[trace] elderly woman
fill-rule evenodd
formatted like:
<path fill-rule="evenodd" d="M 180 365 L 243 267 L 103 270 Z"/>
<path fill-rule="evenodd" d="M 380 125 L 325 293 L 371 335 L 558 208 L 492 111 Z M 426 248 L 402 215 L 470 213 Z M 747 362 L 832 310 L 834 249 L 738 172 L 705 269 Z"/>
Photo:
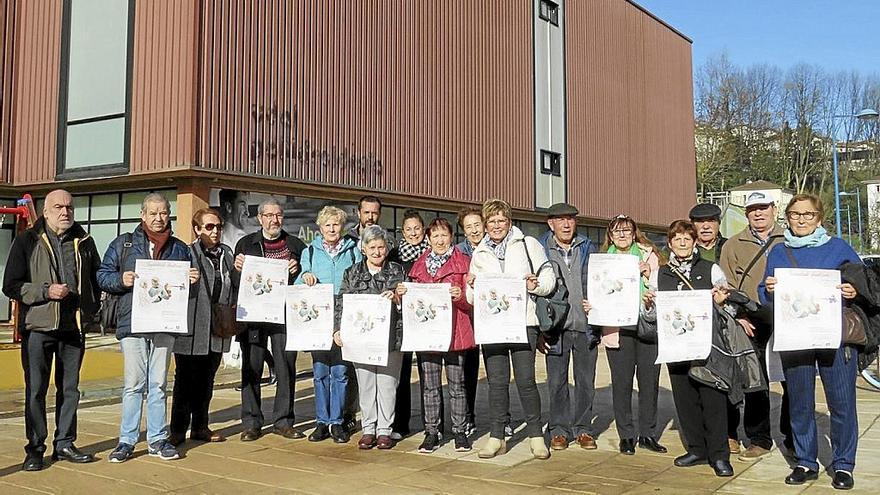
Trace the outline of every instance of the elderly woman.
<path fill-rule="evenodd" d="M 362 414 L 362 436 L 358 443 L 359 449 L 391 449 L 395 443 L 391 436 L 395 413 L 394 408 L 402 358 L 400 350 L 400 319 L 397 305 L 401 301 L 394 290 L 405 278 L 405 272 L 400 264 L 388 260 L 389 248 L 393 243 L 386 231 L 377 225 L 371 225 L 362 232 L 361 243 L 364 259 L 345 270 L 340 287 L 340 294 L 376 294 L 393 301 L 390 327 L 388 360 L 385 366 L 354 364 L 358 383 L 359 403 Z M 334 340 L 338 346 L 345 346 L 338 330 L 342 315 L 342 304 L 336 303 L 337 330 L 334 334 Z"/>
<path fill-rule="evenodd" d="M 667 364 L 677 414 L 686 445 L 687 452 L 673 460 L 677 467 L 686 467 L 709 464 L 719 477 L 733 476 L 733 469 L 730 463 L 727 439 L 727 393 L 695 379 L 690 374 L 692 366 L 699 366 L 700 361 L 687 361 Z M 650 285 L 661 291 L 696 290 L 712 290 L 715 303 L 722 304 L 727 298 L 727 282 L 723 272 L 717 264 L 701 258 L 695 247 L 697 232 L 693 224 L 686 220 L 677 220 L 671 224 L 667 232 L 670 255 L 669 262 L 651 275 Z M 646 309 L 653 310 L 654 292 L 649 290 L 644 296 Z"/>
<path fill-rule="evenodd" d="M 195 212 L 191 223 L 197 238 L 190 246 L 190 253 L 201 275 L 196 288 L 196 299 L 188 306 L 190 333 L 176 337 L 174 347 L 175 377 L 172 401 L 169 442 L 177 446 L 184 442 L 187 429 L 191 426 L 191 439 L 207 442 L 219 442 L 226 440 L 221 433 L 210 430 L 208 420 L 209 407 L 213 392 L 214 380 L 223 352 L 228 352 L 232 338 L 216 336 L 212 315 L 212 305 L 235 305 L 230 275 L 233 268 L 232 248 L 220 242 L 223 224 L 218 212 L 210 208 L 204 208 Z"/>
<path fill-rule="evenodd" d="M 469 206 L 459 210 L 457 217 L 458 226 L 465 236 L 464 240 L 456 245 L 456 248 L 466 255 L 470 257 L 476 247 L 485 236 L 485 231 L 480 208 Z M 479 359 L 480 351 L 478 345 L 472 349 L 465 352 L 465 360 L 464 369 L 467 398 L 467 429 L 469 436 L 476 430 L 475 417 L 475 403 L 479 371 Z"/>
<path fill-rule="evenodd" d="M 661 433 L 656 431 L 660 365 L 655 364 L 657 357 L 657 343 L 639 339 L 636 326 L 626 327 L 602 327 L 602 339 L 611 373 L 613 406 L 615 422 L 620 440 L 619 447 L 620 452 L 627 455 L 635 454 L 636 442 L 642 448 L 663 454 L 668 450 L 656 441 Z M 633 219 L 625 215 L 619 215 L 610 222 L 606 230 L 606 238 L 600 250 L 611 254 L 629 254 L 638 257 L 641 276 L 640 292 L 642 296 L 647 292 L 649 278 L 666 260 L 653 243 L 642 233 Z M 632 410 L 633 376 L 638 378 L 639 426 L 634 425 Z M 590 302 L 584 299 L 584 310 L 589 313 L 591 307 Z"/>
<path fill-rule="evenodd" d="M 851 489 L 854 485 L 853 475 L 858 437 L 855 385 L 858 357 L 858 348 L 843 343 L 836 349 L 818 349 L 780 352 L 789 398 L 789 407 L 797 466 L 785 479 L 786 484 L 799 485 L 818 478 L 818 449 L 815 413 L 815 374 L 818 367 L 831 417 L 830 437 L 833 450 L 831 468 L 834 472 L 832 486 L 837 489 Z M 798 194 L 793 197 L 785 209 L 789 226 L 785 233 L 785 242 L 772 247 L 768 256 L 765 282 L 758 289 L 763 301 L 772 301 L 776 283 L 775 272 L 776 268 L 803 268 L 836 270 L 846 263 L 861 263 L 860 258 L 850 246 L 840 238 L 830 237 L 822 224 L 824 209 L 820 198 L 809 194 Z M 849 282 L 839 285 L 843 299 L 851 301 L 857 297 L 857 290 Z"/>
<path fill-rule="evenodd" d="M 343 210 L 333 206 L 326 206 L 319 211 L 316 221 L 320 231 L 301 256 L 300 264 L 303 270 L 295 283 L 312 286 L 318 283 L 334 284 L 334 294 L 339 295 L 344 271 L 362 260 L 362 255 L 353 239 L 343 236 L 347 215 Z M 348 381 L 348 364 L 342 359 L 340 347 L 334 344 L 330 351 L 312 351 L 316 416 L 316 428 L 308 437 L 311 442 L 323 441 L 331 436 L 336 443 L 347 443 L 350 437 L 348 432 L 343 426 L 343 410 L 346 400 Z"/>
<path fill-rule="evenodd" d="M 486 344 L 482 345 L 489 388 L 489 405 L 491 420 L 490 437 L 479 453 L 480 458 L 490 458 L 506 452 L 504 425 L 509 414 L 509 387 L 511 363 L 526 423 L 526 430 L 532 454 L 539 459 L 549 458 L 549 451 L 544 441 L 542 430 L 540 398 L 535 380 L 535 354 L 539 330 L 534 300 L 530 297 L 527 302 L 527 344 Z M 482 209 L 487 235 L 474 251 L 470 268 L 469 284 L 466 292 L 468 302 L 473 304 L 473 281 L 484 274 L 493 273 L 514 274 L 523 278 L 527 291 L 534 296 L 546 296 L 555 289 L 555 276 L 552 270 L 542 270 L 539 278 L 534 274 L 530 266 L 539 267 L 547 261 L 545 251 L 537 239 L 525 235 L 516 227 L 512 226 L 512 209 L 505 201 L 492 199 L 485 202 Z"/>
<path fill-rule="evenodd" d="M 430 453 L 439 448 L 442 407 L 442 388 L 441 371 L 445 361 L 447 382 L 450 394 L 452 427 L 456 451 L 462 452 L 471 451 L 471 445 L 467 432 L 467 399 L 464 374 L 465 352 L 476 347 L 474 339 L 471 317 L 472 307 L 463 295 L 471 259 L 452 246 L 453 236 L 452 227 L 448 221 L 442 218 L 435 218 L 428 227 L 427 234 L 431 248 L 416 261 L 409 274 L 412 281 L 419 283 L 449 283 L 453 312 L 452 338 L 448 352 L 418 352 L 418 362 L 422 379 L 422 404 L 425 421 L 425 438 L 419 448 L 419 452 Z M 406 284 L 400 284 L 397 290 L 398 295 L 403 296 L 406 292 Z"/>

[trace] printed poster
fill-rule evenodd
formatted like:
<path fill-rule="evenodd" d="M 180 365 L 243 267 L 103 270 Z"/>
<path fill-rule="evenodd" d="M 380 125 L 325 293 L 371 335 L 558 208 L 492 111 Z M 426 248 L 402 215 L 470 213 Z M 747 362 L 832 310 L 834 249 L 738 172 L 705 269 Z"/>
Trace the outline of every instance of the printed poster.
<path fill-rule="evenodd" d="M 477 344 L 510 343 L 528 343 L 526 330 L 527 322 L 527 295 L 525 279 L 520 275 L 498 274 L 479 274 L 474 281 L 474 314 L 475 338 Z"/>
<path fill-rule="evenodd" d="M 589 256 L 589 277 L 587 289 L 587 297 L 592 307 L 588 315 L 588 322 L 592 325 L 616 327 L 636 325 L 638 321 L 640 302 L 640 284 L 639 257 L 629 254 L 606 254 L 594 253 Z"/>
<path fill-rule="evenodd" d="M 135 266 L 136 279 L 133 287 L 131 325 L 131 333 L 188 333 L 189 276 L 190 262 L 186 261 L 152 260 L 137 259 Z"/>
<path fill-rule="evenodd" d="M 340 331 L 340 337 L 342 341 L 342 359 L 355 363 L 379 366 L 386 366 L 388 361 L 390 329 L 391 301 L 379 295 L 365 294 L 343 294 L 343 310 Z"/>
<path fill-rule="evenodd" d="M 248 322 L 285 324 L 285 288 L 288 278 L 288 261 L 246 255 L 241 274 L 238 298 L 236 319 L 240 322 Z"/>
<path fill-rule="evenodd" d="M 335 320 L 334 311 L 334 286 L 330 284 L 317 284 L 313 286 L 303 285 L 286 286 L 286 326 L 287 336 L 285 350 L 294 351 L 330 350 L 332 346 Z"/>
<path fill-rule="evenodd" d="M 842 329 L 842 310 L 840 289 L 837 287 L 841 282 L 839 270 L 829 270 L 785 268 L 776 268 L 775 275 L 777 282 L 774 293 L 774 352 L 813 349 L 836 349 L 840 346 Z"/>
<path fill-rule="evenodd" d="M 450 292 L 451 283 L 433 284 L 406 283 L 407 291 L 402 300 L 403 334 L 402 351 L 427 351 L 444 352 L 448 350 L 452 341 L 452 304 Z"/>
<path fill-rule="evenodd" d="M 684 290 L 682 291 L 658 291 L 655 300 L 657 317 L 658 339 L 658 356 L 655 364 L 679 362 L 706 359 L 711 351 L 713 318 L 712 290 Z"/>

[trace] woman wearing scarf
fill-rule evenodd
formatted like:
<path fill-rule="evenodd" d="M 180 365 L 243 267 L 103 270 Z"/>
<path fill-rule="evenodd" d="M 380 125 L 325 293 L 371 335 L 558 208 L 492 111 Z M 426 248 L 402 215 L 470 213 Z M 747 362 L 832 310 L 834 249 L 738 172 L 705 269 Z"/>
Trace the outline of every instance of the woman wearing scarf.
<path fill-rule="evenodd" d="M 733 469 L 729 461 L 729 453 L 727 438 L 727 394 L 723 391 L 692 378 L 689 373 L 692 366 L 699 366 L 703 361 L 687 361 L 667 364 L 679 426 L 684 436 L 687 452 L 673 460 L 677 467 L 686 467 L 709 464 L 717 476 L 726 477 L 733 475 Z M 701 258 L 695 247 L 697 233 L 693 224 L 686 220 L 677 220 L 671 224 L 667 232 L 670 255 L 669 261 L 652 275 L 649 285 L 661 291 L 700 290 L 712 290 L 714 302 L 720 305 L 727 299 L 727 282 L 723 272 L 717 264 Z M 653 310 L 654 291 L 647 291 L 644 296 L 646 310 Z"/>
<path fill-rule="evenodd" d="M 622 454 L 635 455 L 636 442 L 642 448 L 664 454 L 668 450 L 656 441 L 662 434 L 656 431 L 660 365 L 655 364 L 657 356 L 657 343 L 638 339 L 636 326 L 626 327 L 604 327 L 602 339 L 611 372 L 613 405 L 616 427 L 620 438 L 619 449 Z M 600 251 L 612 254 L 630 254 L 638 257 L 641 276 L 640 293 L 643 297 L 648 289 L 648 280 L 666 260 L 653 243 L 644 236 L 633 219 L 624 215 L 619 215 L 611 221 L 606 230 L 606 239 Z M 639 426 L 634 425 L 632 409 L 633 379 L 635 374 L 638 380 Z M 588 314 L 591 307 L 589 301 L 584 300 L 584 309 Z"/>
<path fill-rule="evenodd" d="M 546 460 L 550 454 L 543 437 L 541 417 L 541 404 L 535 380 L 535 354 L 539 330 L 534 300 L 530 296 L 527 300 L 527 328 L 528 344 L 486 344 L 482 346 L 489 389 L 490 437 L 478 454 L 482 458 L 491 458 L 506 452 L 504 429 L 509 413 L 509 387 L 511 364 L 526 422 L 526 432 L 533 457 Z M 473 304 L 473 281 L 485 273 L 502 273 L 520 275 L 525 281 L 527 291 L 534 296 L 546 296 L 555 289 L 556 279 L 552 270 L 542 270 L 539 277 L 532 273 L 528 259 L 535 268 L 547 262 L 546 252 L 538 240 L 523 234 L 521 230 L 512 225 L 512 209 L 505 201 L 492 199 L 485 202 L 482 209 L 487 235 L 474 251 L 470 268 L 470 274 L 466 293 L 468 302 Z"/>
<path fill-rule="evenodd" d="M 446 375 L 450 395 L 452 428 L 456 452 L 466 452 L 472 450 L 467 431 L 467 399 L 464 369 L 466 351 L 476 347 L 474 339 L 471 317 L 472 306 L 465 300 L 464 289 L 471 259 L 452 246 L 454 229 L 446 219 L 436 217 L 426 229 L 431 248 L 416 261 L 409 273 L 411 281 L 419 283 L 449 283 L 453 315 L 452 341 L 447 352 L 418 352 L 418 362 L 422 384 L 422 406 L 425 419 L 425 438 L 419 448 L 419 452 L 430 453 L 439 448 L 442 407 L 442 386 L 441 373 L 445 361 Z M 406 292 L 406 284 L 400 284 L 397 290 L 398 295 L 403 296 Z"/>
<path fill-rule="evenodd" d="M 411 209 L 404 211 L 402 229 L 403 238 L 399 243 L 395 252 L 390 255 L 391 259 L 399 263 L 404 267 L 405 273 L 409 273 L 417 259 L 429 249 L 429 243 L 425 234 L 424 223 L 418 211 Z M 411 413 L 411 380 L 413 352 L 404 352 L 398 387 L 392 438 L 397 441 L 409 435 L 410 431 L 409 424 Z M 420 383 L 423 383 L 420 369 Z"/>
<path fill-rule="evenodd" d="M 841 343 L 840 348 L 780 352 L 782 366 L 788 389 L 791 423 L 797 466 L 785 479 L 786 484 L 799 485 L 818 478 L 818 446 L 815 413 L 815 374 L 818 367 L 831 417 L 830 435 L 832 448 L 831 468 L 834 472 L 832 486 L 837 489 L 851 489 L 854 485 L 853 475 L 858 437 L 855 385 L 858 357 L 858 348 Z M 845 263 L 861 263 L 860 258 L 848 243 L 839 238 L 830 237 L 822 224 L 824 210 L 820 198 L 807 194 L 798 194 L 792 198 L 785 211 L 789 226 L 785 233 L 785 242 L 772 247 L 768 256 L 765 281 L 758 287 L 762 302 L 772 301 L 776 280 L 774 276 L 776 268 L 804 268 L 836 270 Z M 856 289 L 848 282 L 840 285 L 842 297 L 850 301 L 857 296 Z"/>

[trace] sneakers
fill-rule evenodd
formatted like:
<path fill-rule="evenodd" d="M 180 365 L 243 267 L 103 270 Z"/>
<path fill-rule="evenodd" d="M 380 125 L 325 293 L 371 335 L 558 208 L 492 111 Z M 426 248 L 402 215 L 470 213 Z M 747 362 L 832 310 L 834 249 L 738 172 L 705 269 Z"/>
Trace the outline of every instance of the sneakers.
<path fill-rule="evenodd" d="M 395 442 L 397 442 L 401 441 L 404 437 L 405 436 L 401 433 L 396 431 L 392 431 L 390 435 L 391 440 Z"/>
<path fill-rule="evenodd" d="M 115 449 L 110 453 L 108 457 L 108 461 L 112 463 L 121 463 L 126 461 L 133 457 L 133 446 L 129 444 L 125 443 L 119 443 Z"/>
<path fill-rule="evenodd" d="M 744 451 L 738 456 L 739 460 L 748 462 L 757 460 L 766 456 L 770 454 L 770 450 L 764 448 L 758 445 L 752 444 Z"/>
<path fill-rule="evenodd" d="M 163 460 L 174 460 L 179 458 L 179 453 L 175 446 L 166 440 L 159 440 L 148 446 L 148 454 L 151 456 L 158 457 Z"/>
<path fill-rule="evenodd" d="M 471 422 L 467 422 L 465 426 L 465 435 L 470 436 L 476 433 L 476 427 L 475 423 Z"/>
<path fill-rule="evenodd" d="M 437 434 L 433 433 L 425 433 L 424 439 L 418 449 L 420 453 L 431 453 L 436 450 L 439 446 L 440 440 Z"/>
<path fill-rule="evenodd" d="M 472 450 L 472 445 L 470 441 L 466 432 L 464 433 L 456 433 L 454 436 L 454 446 L 456 452 L 468 452 Z"/>
<path fill-rule="evenodd" d="M 504 434 L 505 438 L 513 437 L 514 431 L 512 427 L 509 423 L 504 425 Z"/>

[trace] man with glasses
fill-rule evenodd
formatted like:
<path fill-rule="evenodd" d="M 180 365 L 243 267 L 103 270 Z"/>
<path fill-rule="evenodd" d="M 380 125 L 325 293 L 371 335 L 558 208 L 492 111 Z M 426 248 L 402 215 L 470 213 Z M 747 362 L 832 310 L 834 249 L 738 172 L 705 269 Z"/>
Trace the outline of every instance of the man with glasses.
<path fill-rule="evenodd" d="M 264 418 L 261 409 L 260 378 L 262 374 L 264 359 L 269 341 L 275 354 L 274 365 L 277 383 L 273 409 L 274 432 L 286 438 L 299 439 L 306 435 L 294 428 L 294 406 L 297 351 L 285 351 L 286 341 L 286 330 L 284 324 L 248 323 L 246 330 L 237 337 L 242 347 L 242 405 L 241 416 L 244 429 L 241 434 L 241 441 L 252 441 L 261 437 Z M 258 207 L 258 219 L 262 230 L 245 236 L 239 240 L 234 249 L 236 271 L 233 275 L 233 285 L 238 287 L 240 283 L 240 273 L 244 265 L 245 255 L 288 260 L 289 279 L 288 284 L 292 285 L 299 271 L 299 259 L 306 246 L 300 239 L 287 233 L 282 227 L 284 216 L 281 204 L 271 197 L 261 202 Z"/>
<path fill-rule="evenodd" d="M 708 203 L 702 203 L 694 206 L 689 213 L 689 217 L 697 232 L 696 246 L 699 252 L 701 258 L 705 259 L 712 262 L 716 262 L 719 258 L 722 247 L 727 240 L 720 236 L 720 229 L 721 209 L 716 205 Z"/>
<path fill-rule="evenodd" d="M 765 272 L 768 254 L 773 246 L 784 241 L 784 229 L 777 224 L 778 211 L 773 199 L 762 192 L 753 192 L 746 198 L 745 207 L 748 226 L 725 243 L 722 250 L 719 263 L 732 287 L 745 292 L 752 301 L 759 301 L 758 287 Z M 772 446 L 770 426 L 770 390 L 745 394 L 743 405 L 743 427 L 749 442 L 749 447 L 738 456 L 741 461 L 753 461 L 768 455 Z M 760 361 L 765 363 L 765 352 L 773 327 L 772 312 L 764 317 L 757 315 L 739 320 L 750 338 Z M 731 453 L 739 453 L 738 429 L 740 422 L 740 412 L 737 405 L 728 405 L 728 434 Z M 786 444 L 790 443 L 790 425 L 787 398 L 784 393 L 780 416 L 780 429 L 786 439 Z M 766 368 L 762 366 L 766 379 Z"/>

